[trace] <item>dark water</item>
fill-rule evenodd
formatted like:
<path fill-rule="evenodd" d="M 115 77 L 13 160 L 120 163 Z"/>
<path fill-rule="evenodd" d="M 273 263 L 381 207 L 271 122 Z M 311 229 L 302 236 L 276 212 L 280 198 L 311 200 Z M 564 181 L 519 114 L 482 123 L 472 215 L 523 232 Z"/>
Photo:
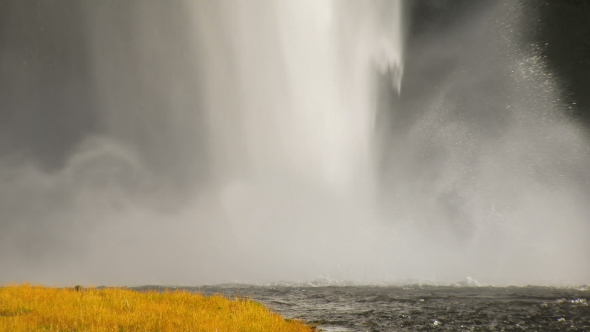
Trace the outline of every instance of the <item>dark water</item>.
<path fill-rule="evenodd" d="M 372 286 L 277 286 L 226 285 L 220 286 L 187 287 L 182 289 L 209 294 L 219 293 L 230 297 L 239 296 L 246 296 L 263 303 L 275 311 L 289 318 L 299 318 L 326 331 L 590 331 L 590 291 L 587 286 L 575 288 L 525 287 L 472 287 L 450 286 L 425 286 L 421 285 L 380 287 Z M 138 289 L 161 289 L 162 287 L 145 286 Z"/>

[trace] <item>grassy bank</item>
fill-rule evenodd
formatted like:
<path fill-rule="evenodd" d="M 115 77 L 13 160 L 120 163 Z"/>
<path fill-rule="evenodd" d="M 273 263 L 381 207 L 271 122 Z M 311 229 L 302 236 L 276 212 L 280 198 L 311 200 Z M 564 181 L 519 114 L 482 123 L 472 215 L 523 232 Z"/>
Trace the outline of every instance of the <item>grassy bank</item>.
<path fill-rule="evenodd" d="M 182 331 L 263 331 L 310 332 L 311 328 L 298 321 L 286 320 L 277 314 L 270 311 L 262 305 L 248 299 L 230 299 L 220 296 L 204 296 L 184 291 L 152 292 L 140 292 L 120 288 L 98 289 L 91 288 L 80 291 L 73 289 L 61 289 L 24 284 L 0 287 L 0 331 Z"/>

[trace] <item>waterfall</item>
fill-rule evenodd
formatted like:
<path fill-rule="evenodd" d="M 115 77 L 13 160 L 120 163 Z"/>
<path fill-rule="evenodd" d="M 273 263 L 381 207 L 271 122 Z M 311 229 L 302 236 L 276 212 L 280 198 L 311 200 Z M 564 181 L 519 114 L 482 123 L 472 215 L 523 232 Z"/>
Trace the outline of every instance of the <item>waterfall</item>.
<path fill-rule="evenodd" d="M 81 4 L 89 98 L 79 98 L 93 107 L 92 131 L 77 133 L 61 165 L 49 173 L 29 159 L 0 160 L 0 177 L 6 198 L 0 217 L 9 221 L 0 234 L 0 270 L 12 271 L 6 278 L 27 278 L 32 281 L 144 284 L 303 281 L 321 278 L 359 282 L 453 282 L 470 276 L 483 283 L 546 284 L 583 282 L 590 276 L 588 235 L 590 163 L 587 132 L 568 116 L 559 83 L 543 59 L 541 49 L 524 37 L 538 20 L 525 1 L 478 2 L 470 16 L 462 17 L 445 29 L 409 43 L 408 21 L 409 3 L 401 0 L 206 0 L 163 2 L 130 1 L 92 1 Z M 49 267 L 37 264 L 41 260 L 56 264 Z M 446 6 L 451 2 L 437 1 L 436 6 Z M 32 249 L 22 244 L 37 243 Z"/>

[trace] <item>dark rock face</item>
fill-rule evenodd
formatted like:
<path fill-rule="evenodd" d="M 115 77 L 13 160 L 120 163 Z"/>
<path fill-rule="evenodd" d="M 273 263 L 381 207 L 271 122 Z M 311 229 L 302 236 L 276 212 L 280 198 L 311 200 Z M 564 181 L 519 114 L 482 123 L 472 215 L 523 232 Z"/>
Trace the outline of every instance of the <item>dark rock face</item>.
<path fill-rule="evenodd" d="M 572 104 L 572 114 L 590 125 L 590 5 L 590 1 L 578 0 L 561 0 L 563 1 L 532 2 L 538 6 L 541 14 L 541 23 L 536 38 L 540 44 L 545 45 L 544 52 L 551 67 L 558 75 L 569 99 Z"/>
<path fill-rule="evenodd" d="M 522 2 L 530 16 L 530 22 L 525 23 L 526 31 L 521 32 L 530 43 L 538 45 L 550 69 L 556 74 L 566 100 L 571 105 L 570 114 L 590 127 L 590 20 L 590 2 L 585 0 L 553 0 L 547 1 L 523 0 Z M 467 1 L 463 0 L 417 0 L 411 2 L 410 15 L 411 20 L 409 29 L 410 33 L 408 40 L 410 53 L 413 43 L 419 43 L 425 39 L 431 40 L 443 35 L 449 30 L 457 29 L 459 24 L 467 21 L 471 18 L 475 18 L 496 2 L 484 0 Z"/>
<path fill-rule="evenodd" d="M 96 120 L 92 91 L 91 69 L 90 64 L 91 60 L 88 48 L 88 41 L 85 37 L 85 25 L 81 1 L 64 0 L 30 1 L 7 0 L 0 3 L 0 156 L 17 152 L 22 152 L 33 157 L 44 169 L 60 168 L 64 158 L 80 139 L 96 130 Z"/>

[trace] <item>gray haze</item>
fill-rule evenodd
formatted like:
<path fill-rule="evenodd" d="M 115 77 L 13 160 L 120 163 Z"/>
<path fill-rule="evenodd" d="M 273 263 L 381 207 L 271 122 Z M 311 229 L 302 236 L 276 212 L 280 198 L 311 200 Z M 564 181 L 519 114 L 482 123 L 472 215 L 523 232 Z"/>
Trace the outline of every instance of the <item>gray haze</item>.
<path fill-rule="evenodd" d="M 573 284 L 590 282 L 590 260 L 590 143 L 587 131 L 567 117 L 568 106 L 538 47 L 525 38 L 535 28 L 536 14 L 519 1 L 477 2 L 472 11 L 437 35 L 408 43 L 407 18 L 411 7 L 395 0 L 317 1 L 180 1 L 169 3 L 138 1 L 54 1 L 33 5 L 11 0 L 4 5 L 8 19 L 2 21 L 0 57 L 0 139 L 0 282 L 25 281 L 50 283 L 139 284 L 194 284 L 232 282 L 302 282 L 319 278 L 360 282 L 454 282 L 470 276 L 486 284 Z"/>

